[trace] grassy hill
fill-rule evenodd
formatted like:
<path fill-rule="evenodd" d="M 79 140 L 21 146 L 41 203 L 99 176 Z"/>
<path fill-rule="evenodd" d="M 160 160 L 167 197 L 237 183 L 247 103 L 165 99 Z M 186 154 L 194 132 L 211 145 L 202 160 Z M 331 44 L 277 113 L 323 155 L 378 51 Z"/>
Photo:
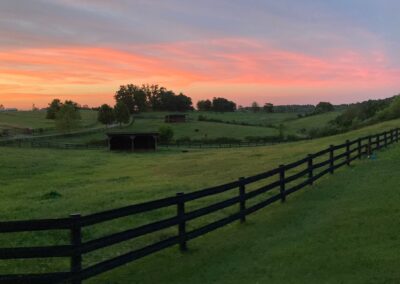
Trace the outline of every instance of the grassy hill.
<path fill-rule="evenodd" d="M 298 118 L 296 113 L 265 113 L 261 112 L 257 113 L 245 112 L 224 113 L 204 112 L 195 112 L 187 113 L 188 121 L 185 123 L 165 123 L 164 118 L 167 112 L 150 112 L 135 115 L 135 122 L 128 127 L 121 129 L 116 128 L 108 131 L 157 132 L 161 126 L 169 126 L 174 130 L 174 140 L 186 139 L 197 140 L 211 140 L 219 138 L 237 139 L 243 141 L 250 137 L 275 137 L 279 135 L 279 124 L 284 124 L 284 135 L 295 135 L 301 137 L 306 136 L 306 132 L 311 129 L 325 126 L 331 120 L 337 116 L 340 112 L 335 112 L 302 118 Z M 105 139 L 105 133 L 97 133 L 71 137 L 63 137 L 52 141 L 57 141 L 61 143 L 78 143 L 83 144 Z M 207 119 L 215 119 L 219 121 L 198 121 L 199 116 L 207 117 Z"/>
<path fill-rule="evenodd" d="M 395 190 L 399 181 L 393 173 L 398 170 L 399 146 L 395 146 L 391 149 L 380 153 L 377 160 L 364 160 L 355 167 L 341 169 L 335 176 L 325 178 L 314 186 L 290 197 L 285 205 L 279 204 L 250 217 L 247 225 L 233 225 L 189 243 L 190 252 L 181 256 L 176 249 L 167 250 L 94 279 L 88 283 L 213 283 L 262 283 L 266 282 L 277 283 L 341 282 L 364 283 L 369 279 L 378 280 L 372 282 L 389 282 L 400 278 L 396 264 L 399 260 L 393 247 L 396 243 L 399 195 Z M 344 134 L 320 139 L 265 147 L 251 148 L 208 150 L 192 150 L 186 153 L 174 150 L 165 150 L 154 153 L 131 154 L 102 151 L 80 151 L 2 148 L 0 152 L 0 192 L 1 220 L 36 218 L 64 217 L 71 213 L 79 212 L 86 214 L 167 196 L 183 191 L 187 192 L 235 180 L 239 177 L 252 175 L 295 160 L 332 144 L 337 144 L 349 139 L 399 126 L 400 120 L 394 120 Z M 90 239 L 112 232 L 116 232 L 175 212 L 172 207 L 169 211 L 156 212 L 94 227 L 84 231 L 84 239 Z M 5 246 L 28 243 L 34 245 L 68 242 L 68 235 L 55 232 L 17 235 L 0 235 L 0 242 Z M 143 243 L 143 238 L 88 255 L 85 259 L 86 264 L 120 253 Z M 62 270 L 69 266 L 67 258 L 57 261 L 23 261 L 25 269 L 45 271 L 54 265 Z M 0 267 L 0 273 L 22 271 L 18 261 L 10 261 Z M 174 233 L 175 228 L 164 232 L 159 238 Z"/>
<path fill-rule="evenodd" d="M 46 119 L 46 111 L 18 111 L 16 112 L 0 112 L 0 129 L 15 128 L 30 128 L 34 129 L 43 128 L 47 129 L 50 128 L 55 128 L 55 124 L 53 120 Z M 81 110 L 82 126 L 85 127 L 97 124 L 97 112 L 89 110 Z"/>

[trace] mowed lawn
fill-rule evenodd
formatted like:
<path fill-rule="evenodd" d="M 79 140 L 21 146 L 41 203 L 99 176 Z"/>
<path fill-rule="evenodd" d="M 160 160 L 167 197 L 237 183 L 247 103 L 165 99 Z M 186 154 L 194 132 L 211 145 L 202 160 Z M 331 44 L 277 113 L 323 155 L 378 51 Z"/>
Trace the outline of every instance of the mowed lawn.
<path fill-rule="evenodd" d="M 399 170 L 398 159 L 400 155 L 399 146 L 395 145 L 383 152 L 379 152 L 377 160 L 364 160 L 349 168 L 345 168 L 333 176 L 328 176 L 315 185 L 290 196 L 284 205 L 276 204 L 249 217 L 249 223 L 242 225 L 234 224 L 189 243 L 190 251 L 182 256 L 174 247 L 93 279 L 89 283 L 307 283 L 354 283 L 398 283 L 396 250 L 399 213 L 397 209 L 400 197 L 396 189 L 398 181 L 395 173 Z M 320 139 L 265 147 L 210 150 L 191 150 L 185 154 L 175 150 L 136 154 L 112 153 L 105 151 L 78 151 L 34 149 L 0 148 L 0 192 L 1 220 L 61 217 L 77 212 L 87 214 L 162 197 L 170 196 L 182 191 L 187 192 L 223 183 L 271 169 L 280 164 L 290 162 L 328 146 L 371 133 L 380 132 L 399 125 L 400 121 L 396 120 L 373 126 L 345 134 Z M 4 234 L 0 236 L 1 246 L 22 245 L 44 245 L 68 242 L 68 234 L 41 233 L 37 236 L 25 235 L 21 237 Z M 54 261 L 34 262 L 0 262 L 0 272 L 48 271 L 49 267 L 68 268 L 68 259 L 58 262 Z M 141 221 L 149 221 L 164 215 L 158 211 L 148 217 L 138 216 L 127 222 L 107 222 L 99 228 L 92 228 L 84 233 L 85 239 L 122 230 Z M 119 254 L 135 248 L 129 243 L 87 256 L 86 264 Z M 167 234 L 176 234 L 176 228 L 172 228 Z M 166 214 L 174 214 L 173 209 Z"/>

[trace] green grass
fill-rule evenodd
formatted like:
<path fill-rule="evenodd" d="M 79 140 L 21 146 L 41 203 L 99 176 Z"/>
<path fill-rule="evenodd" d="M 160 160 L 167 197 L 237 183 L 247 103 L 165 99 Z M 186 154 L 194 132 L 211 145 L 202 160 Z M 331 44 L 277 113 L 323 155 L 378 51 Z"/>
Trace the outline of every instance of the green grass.
<path fill-rule="evenodd" d="M 289 121 L 284 123 L 285 129 L 286 132 L 297 134 L 303 134 L 308 131 L 314 128 L 322 128 L 327 125 L 331 121 L 337 117 L 341 112 L 336 111 L 334 112 L 330 112 L 318 115 L 310 116 Z"/>
<path fill-rule="evenodd" d="M 276 283 L 369 283 L 395 283 L 400 279 L 397 270 L 398 257 L 394 248 L 398 242 L 397 227 L 399 195 L 396 191 L 398 180 L 395 174 L 399 169 L 400 148 L 396 146 L 389 150 L 379 153 L 376 161 L 363 160 L 355 167 L 341 170 L 332 177 L 327 177 L 312 187 L 290 196 L 286 205 L 277 204 L 250 217 L 246 225 L 234 224 L 189 243 L 190 251 L 182 256 L 173 248 L 128 265 L 94 279 L 88 283 Z M 162 197 L 170 196 L 182 191 L 187 192 L 235 180 L 241 176 L 248 176 L 271 169 L 280 164 L 294 161 L 331 144 L 337 144 L 349 139 L 399 126 L 400 120 L 387 122 L 344 134 L 320 139 L 265 147 L 210 150 L 191 150 L 186 153 L 165 150 L 154 153 L 131 154 L 102 151 L 80 151 L 4 148 L 0 148 L 0 192 L 1 220 L 64 217 L 71 213 L 79 212 L 86 214 Z M 174 214 L 174 207 L 149 214 L 143 214 L 96 226 L 84 231 L 85 240 L 118 231 Z M 68 233 L 45 232 L 30 234 L 0 234 L 1 246 L 58 244 L 68 242 Z M 1 262 L 0 272 L 45 271 L 54 266 L 62 270 L 68 268 L 68 259 L 50 261 L 13 261 Z M 85 259 L 86 264 L 110 257 L 144 244 L 148 236 L 88 255 Z M 172 227 L 151 239 L 156 240 L 177 233 Z M 225 215 L 229 210 L 214 215 L 191 226 Z M 215 199 L 210 199 L 193 204 L 190 208 L 207 204 Z"/>
<path fill-rule="evenodd" d="M 244 126 L 211 122 L 193 121 L 189 121 L 185 123 L 164 123 L 163 121 L 155 119 L 138 119 L 127 129 L 134 131 L 157 131 L 162 126 L 168 126 L 172 128 L 174 132 L 174 138 L 176 139 L 184 137 L 189 137 L 192 139 L 197 139 L 225 137 L 242 139 L 248 136 L 273 136 L 278 134 L 277 130 L 272 128 L 252 126 Z"/>
<path fill-rule="evenodd" d="M 46 111 L 18 111 L 16 112 L 0 112 L 0 129 L 13 128 L 30 128 L 34 129 L 43 128 L 54 128 L 55 126 L 54 120 L 46 119 Z M 81 110 L 82 124 L 83 127 L 90 126 L 97 124 L 97 112 L 89 110 Z"/>

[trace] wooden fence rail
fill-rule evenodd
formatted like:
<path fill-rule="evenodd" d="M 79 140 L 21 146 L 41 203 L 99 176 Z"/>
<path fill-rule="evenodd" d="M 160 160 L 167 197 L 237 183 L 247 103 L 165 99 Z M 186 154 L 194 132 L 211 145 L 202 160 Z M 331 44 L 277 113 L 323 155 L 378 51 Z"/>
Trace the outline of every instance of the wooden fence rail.
<path fill-rule="evenodd" d="M 189 241 L 235 221 L 246 222 L 246 216 L 259 210 L 277 201 L 285 202 L 289 195 L 313 183 L 320 178 L 329 173 L 333 174 L 335 170 L 367 155 L 371 155 L 374 151 L 399 141 L 399 127 L 385 132 L 360 138 L 337 145 L 331 145 L 327 148 L 313 154 L 308 154 L 305 158 L 250 177 L 242 177 L 235 181 L 222 185 L 188 193 L 178 193 L 173 196 L 84 216 L 75 213 L 68 218 L 0 222 L 0 233 L 10 233 L 61 230 L 68 230 L 70 234 L 70 243 L 63 245 L 57 245 L 30 247 L 0 248 L 0 261 L 14 259 L 57 258 L 62 257 L 70 259 L 70 270 L 66 271 L 40 274 L 26 274 L 0 275 L 0 283 L 80 283 L 84 280 L 169 247 L 178 245 L 181 251 L 187 250 Z M 84 242 L 82 238 L 82 229 L 94 225 L 124 217 L 159 209 L 167 207 L 176 207 L 176 215 L 174 216 Z M 82 260 L 85 254 L 146 235 L 154 233 L 172 227 L 176 227 L 176 235 L 167 238 L 87 267 L 83 267 Z M 188 222 L 232 206 L 238 206 L 237 212 L 188 231 Z M 233 197 L 192 210 L 188 210 L 187 203 L 196 200 L 229 192 L 233 193 L 237 190 Z M 249 190 L 247 186 L 269 178 L 276 178 L 271 183 Z M 266 196 L 264 200 L 250 203 L 248 202 L 262 196 Z"/>

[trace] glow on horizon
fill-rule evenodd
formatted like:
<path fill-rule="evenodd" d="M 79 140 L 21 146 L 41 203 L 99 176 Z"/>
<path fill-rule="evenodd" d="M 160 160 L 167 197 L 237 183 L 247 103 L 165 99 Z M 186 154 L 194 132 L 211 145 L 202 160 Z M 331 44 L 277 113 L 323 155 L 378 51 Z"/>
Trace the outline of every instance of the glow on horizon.
<path fill-rule="evenodd" d="M 144 83 L 155 83 L 190 96 L 195 104 L 197 100 L 221 95 L 244 105 L 249 105 L 253 100 L 260 103 L 271 102 L 275 104 L 316 103 L 325 99 L 336 103 L 347 103 L 365 99 L 387 97 L 398 93 L 400 68 L 390 49 L 377 36 L 365 31 L 355 31 L 355 36 L 365 40 L 367 46 L 347 42 L 333 35 L 331 41 L 337 43 L 331 46 L 325 43 L 296 47 L 304 38 L 291 38 L 287 37 L 277 40 L 254 35 L 241 34 L 228 36 L 223 33 L 216 35 L 209 31 L 194 39 L 173 38 L 169 40 L 140 40 L 136 42 L 79 42 L 80 38 L 63 42 L 51 41 L 52 36 L 45 35 L 43 40 L 35 39 L 30 42 L 26 31 L 18 29 L 15 33 L 13 42 L 0 41 L 0 103 L 8 107 L 28 109 L 34 104 L 39 107 L 45 107 L 53 98 L 72 99 L 83 105 L 97 106 L 103 103 L 113 104 L 113 96 L 119 85 L 131 83 L 140 85 Z M 54 8 L 55 12 L 72 7 L 82 9 L 77 2 L 70 0 L 62 0 L 62 9 L 58 6 Z M 9 37 L 11 32 L 4 28 L 3 32 Z M 315 37 L 322 38 L 321 31 L 317 31 Z M 47 0 L 35 0 L 46 4 L 51 5 Z M 99 10 L 93 10 L 93 14 L 97 17 Z M 92 0 L 86 3 L 104 3 Z M 35 31 L 39 34 L 41 39 L 42 35 L 40 29 Z"/>

